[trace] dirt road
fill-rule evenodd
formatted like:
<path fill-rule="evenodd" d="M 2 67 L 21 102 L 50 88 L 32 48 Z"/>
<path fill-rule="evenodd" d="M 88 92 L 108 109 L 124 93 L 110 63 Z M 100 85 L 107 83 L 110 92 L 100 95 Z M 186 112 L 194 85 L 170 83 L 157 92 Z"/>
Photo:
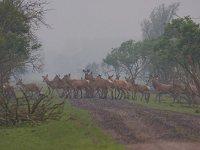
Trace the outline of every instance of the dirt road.
<path fill-rule="evenodd" d="M 72 105 L 89 111 L 91 115 L 98 125 L 109 134 L 118 142 L 127 146 L 127 149 L 134 150 L 142 149 L 155 150 L 200 150 L 200 117 L 169 111 L 165 111 L 150 109 L 140 105 L 135 104 L 131 104 L 124 100 L 118 100 L 86 99 L 78 99 L 74 100 L 70 100 Z"/>

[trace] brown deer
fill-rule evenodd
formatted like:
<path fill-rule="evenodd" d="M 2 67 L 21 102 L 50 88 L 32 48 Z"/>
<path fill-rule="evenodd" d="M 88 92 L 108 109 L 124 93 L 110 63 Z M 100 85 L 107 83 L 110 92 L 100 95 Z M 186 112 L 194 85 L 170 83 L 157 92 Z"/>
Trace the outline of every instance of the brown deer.
<path fill-rule="evenodd" d="M 43 82 L 46 82 L 48 89 L 50 95 L 51 92 L 52 94 L 54 90 L 58 88 L 58 85 L 57 80 L 58 82 L 57 75 L 51 82 L 48 78 L 48 73 L 46 76 L 42 76 L 43 80 Z"/>
<path fill-rule="evenodd" d="M 111 86 L 112 90 L 112 94 L 111 92 L 113 98 L 117 99 L 121 99 L 123 95 L 125 99 L 126 95 L 125 97 L 126 94 L 126 90 L 127 84 L 125 81 L 118 79 L 121 77 L 118 75 L 117 74 L 116 79 L 113 79 L 113 76 L 115 75 L 110 75 L 112 76 L 108 76 L 108 80 L 112 82 Z M 114 93 L 113 91 L 114 89 Z"/>
<path fill-rule="evenodd" d="M 36 94 L 40 93 L 39 86 L 38 85 L 34 83 L 24 84 L 22 81 L 22 79 L 18 79 L 20 80 L 15 84 L 21 86 L 24 91 L 27 92 L 31 92 L 33 95 L 33 92 L 38 93 Z"/>
<path fill-rule="evenodd" d="M 73 88 L 74 93 L 74 97 L 77 98 L 79 94 L 78 94 L 80 90 L 80 98 L 83 98 L 83 89 L 85 90 L 86 96 L 88 95 L 89 87 L 89 80 L 79 79 L 81 80 L 77 79 L 71 79 L 71 74 L 67 74 L 69 75 L 65 75 L 62 79 L 62 81 L 66 84 L 68 84 L 71 88 L 72 90 Z"/>
<path fill-rule="evenodd" d="M 109 88 L 111 83 L 110 82 L 110 81 L 104 79 L 99 76 L 96 78 L 94 78 L 92 72 L 91 72 L 88 70 L 83 70 L 83 71 L 85 75 L 85 79 L 90 81 L 89 84 L 91 91 L 90 91 L 92 95 L 92 97 L 93 97 L 98 94 L 99 94 L 100 99 L 101 98 L 107 98 L 108 92 L 108 88 Z M 100 93 L 101 90 L 101 94 L 98 93 Z"/>
<path fill-rule="evenodd" d="M 111 80 L 105 79 L 102 78 L 101 75 L 98 75 L 96 79 L 95 80 L 96 87 L 98 88 L 100 94 L 101 91 L 101 96 L 99 93 L 99 97 L 102 98 L 107 98 L 108 92 L 110 88 L 111 90 L 113 86 L 113 82 Z M 113 96 L 112 97 L 113 99 Z"/>
<path fill-rule="evenodd" d="M 173 84 L 164 84 L 159 82 L 159 77 L 157 76 L 150 76 L 152 83 L 153 86 L 156 92 L 156 97 L 155 101 L 156 103 L 158 97 L 159 102 L 160 104 L 160 100 L 161 94 L 167 94 L 174 95 L 174 88 Z M 174 101 L 175 103 L 175 99 L 174 97 Z"/>
<path fill-rule="evenodd" d="M 131 82 L 133 84 L 134 90 L 135 93 L 134 94 L 134 99 L 137 99 L 137 95 L 136 94 L 138 92 L 142 94 L 140 95 L 142 95 L 140 100 L 142 101 L 144 96 L 145 98 L 145 100 L 148 104 L 150 97 L 150 87 L 146 86 L 148 85 L 141 84 L 137 84 L 135 83 L 135 79 L 134 78 L 132 79 L 129 78 L 129 82 Z"/>
<path fill-rule="evenodd" d="M 145 100 L 148 104 L 150 97 L 150 88 L 146 85 L 135 84 L 136 91 L 142 94 L 141 99 L 142 102 L 144 96 L 145 96 Z"/>

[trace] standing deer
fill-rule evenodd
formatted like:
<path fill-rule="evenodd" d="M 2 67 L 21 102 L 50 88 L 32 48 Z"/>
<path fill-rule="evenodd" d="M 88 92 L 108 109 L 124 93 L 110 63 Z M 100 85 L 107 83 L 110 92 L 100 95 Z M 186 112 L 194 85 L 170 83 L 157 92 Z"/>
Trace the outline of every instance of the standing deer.
<path fill-rule="evenodd" d="M 116 79 L 113 79 L 113 76 L 115 75 L 110 75 L 112 76 L 108 76 L 108 80 L 112 82 L 111 87 L 113 90 L 114 88 L 114 93 L 112 89 L 112 93 L 111 93 L 113 98 L 117 99 L 121 99 L 123 95 L 125 99 L 126 98 L 127 84 L 127 82 L 119 79 L 121 77 L 118 75 L 117 74 Z"/>
<path fill-rule="evenodd" d="M 109 87 L 111 86 L 111 82 L 102 78 L 99 76 L 95 79 L 93 76 L 92 72 L 91 72 L 88 70 L 83 70 L 83 71 L 85 75 L 85 79 L 91 81 L 89 82 L 89 86 L 91 90 L 92 91 L 90 91 L 93 98 L 96 94 L 100 94 L 99 95 L 100 98 L 105 98 L 103 99 L 107 98 L 108 92 Z M 98 93 L 100 93 L 101 90 L 101 94 Z"/>
<path fill-rule="evenodd" d="M 83 95 L 83 89 L 85 90 L 86 96 L 88 95 L 89 87 L 89 80 L 79 79 L 81 80 L 77 79 L 71 79 L 71 74 L 67 75 L 65 75 L 62 79 L 62 81 L 66 84 L 68 84 L 71 88 L 72 90 L 73 88 L 74 93 L 74 97 L 77 98 L 79 94 L 79 90 L 80 92 L 80 96 L 82 99 Z"/>
<path fill-rule="evenodd" d="M 164 84 L 159 82 L 159 77 L 157 76 L 150 76 L 152 83 L 153 86 L 156 92 L 156 97 L 155 101 L 157 101 L 157 97 L 158 99 L 160 104 L 160 100 L 161 94 L 167 94 L 174 95 L 174 88 L 173 84 Z M 174 97 L 174 101 L 175 103 L 175 99 Z"/>
<path fill-rule="evenodd" d="M 53 91 L 57 88 L 57 84 L 54 80 L 50 81 L 48 78 L 48 73 L 46 76 L 42 76 L 43 80 L 43 82 L 46 82 L 48 89 L 50 95 L 51 91 L 53 94 Z M 52 88 L 52 92 L 51 90 Z"/>

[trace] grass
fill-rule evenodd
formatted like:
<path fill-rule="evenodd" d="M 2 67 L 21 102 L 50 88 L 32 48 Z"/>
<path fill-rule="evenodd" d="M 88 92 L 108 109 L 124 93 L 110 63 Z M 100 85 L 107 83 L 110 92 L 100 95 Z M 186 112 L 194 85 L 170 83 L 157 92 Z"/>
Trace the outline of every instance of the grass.
<path fill-rule="evenodd" d="M 149 103 L 147 103 L 143 100 L 142 102 L 140 99 L 139 93 L 138 95 L 138 100 L 130 100 L 131 104 L 132 103 L 140 104 L 146 107 L 155 109 L 164 110 L 177 111 L 175 112 L 185 113 L 189 114 L 196 115 L 200 116 L 200 108 L 198 108 L 192 107 L 185 103 L 184 104 L 180 104 L 174 103 L 173 105 L 173 99 L 169 97 L 163 96 L 161 98 L 161 103 L 155 103 L 155 94 L 151 94 L 150 98 Z"/>
<path fill-rule="evenodd" d="M 91 119 L 86 111 L 79 110 L 74 108 L 70 105 L 67 100 L 63 117 L 59 120 L 50 121 L 42 124 L 38 126 L 25 125 L 21 125 L 17 127 L 9 128 L 0 128 L 0 138 L 1 136 L 0 145 L 0 149 L 3 150 L 95 150 L 123 150 L 124 147 L 116 143 L 107 135 L 100 129 L 96 125 Z"/>

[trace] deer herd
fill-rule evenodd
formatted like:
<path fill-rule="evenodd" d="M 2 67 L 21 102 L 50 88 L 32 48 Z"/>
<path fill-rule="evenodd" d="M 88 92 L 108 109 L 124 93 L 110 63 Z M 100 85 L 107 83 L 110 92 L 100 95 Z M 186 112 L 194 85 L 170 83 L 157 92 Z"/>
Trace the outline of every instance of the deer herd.
<path fill-rule="evenodd" d="M 134 79 L 125 77 L 125 80 L 121 80 L 119 75 L 114 78 L 113 74 L 106 79 L 105 79 L 100 76 L 94 77 L 93 73 L 89 70 L 83 70 L 84 78 L 78 79 L 72 79 L 70 74 L 64 75 L 62 79 L 58 74 L 51 80 L 48 79 L 48 75 L 42 76 L 43 80 L 47 85 L 49 94 L 55 91 L 62 90 L 62 96 L 66 98 L 94 98 L 107 99 L 109 95 L 113 99 L 127 99 L 131 98 L 136 100 L 139 92 L 141 96 L 141 100 L 145 99 L 148 104 L 150 97 L 150 88 L 146 85 L 136 84 Z M 181 94 L 182 95 L 186 93 L 190 93 L 189 94 L 193 100 L 197 94 L 197 87 L 193 84 L 189 84 L 190 87 L 184 87 L 181 85 L 172 83 L 168 84 L 160 83 L 158 76 L 149 76 L 149 82 L 151 82 L 154 90 L 156 94 L 155 102 L 160 102 L 161 95 L 165 94 L 169 94 L 175 101 L 179 102 L 181 98 Z M 31 83 L 27 84 L 23 83 L 21 79 L 15 84 L 26 92 L 36 93 L 40 93 L 40 86 L 35 83 Z M 14 86 L 10 85 L 10 83 L 4 83 L 2 87 L 4 92 L 8 94 L 10 93 L 14 94 Z"/>

